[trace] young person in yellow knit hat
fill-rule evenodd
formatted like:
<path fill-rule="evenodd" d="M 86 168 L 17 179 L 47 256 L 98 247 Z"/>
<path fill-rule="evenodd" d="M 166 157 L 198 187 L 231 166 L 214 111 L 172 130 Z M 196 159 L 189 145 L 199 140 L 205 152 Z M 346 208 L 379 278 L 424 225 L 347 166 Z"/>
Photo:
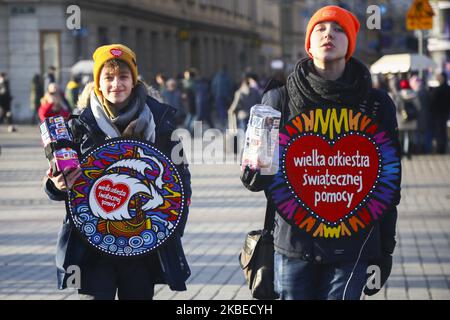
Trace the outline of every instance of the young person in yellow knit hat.
<path fill-rule="evenodd" d="M 400 200 L 400 182 L 393 198 L 394 206 L 370 227 L 366 228 L 357 234 L 343 239 L 314 237 L 289 224 L 276 210 L 271 201 L 269 187 L 272 181 L 272 176 L 263 176 L 257 171 L 247 167 L 243 172 L 241 179 L 245 186 L 253 191 L 265 190 L 268 200 L 267 213 L 274 215 L 274 279 L 275 289 L 282 299 L 290 300 L 327 299 L 360 299 L 363 292 L 369 295 L 377 293 L 388 278 L 392 265 L 392 254 L 396 245 L 395 234 L 397 215 L 396 207 Z M 367 67 L 352 56 L 355 50 L 360 23 L 352 13 L 338 6 L 326 6 L 314 13 L 307 26 L 305 41 L 305 50 L 308 57 L 298 61 L 293 72 L 289 75 L 285 85 L 273 81 L 267 86 L 262 103 L 282 111 L 282 123 L 285 123 L 299 114 L 317 108 L 328 110 L 332 108 L 338 109 L 345 107 L 367 114 L 383 125 L 388 132 L 398 152 L 400 147 L 394 104 L 386 93 L 372 88 L 371 77 Z M 381 286 L 377 287 L 365 286 L 368 279 L 367 268 L 372 264 L 380 267 L 379 277 Z"/>
<path fill-rule="evenodd" d="M 155 97 L 155 93 L 144 84 L 138 80 L 138 68 L 135 53 L 129 48 L 119 43 L 98 47 L 93 54 L 94 64 L 93 76 L 94 82 L 86 85 L 78 101 L 79 116 L 69 123 L 80 152 L 84 153 L 90 148 L 111 138 L 124 137 L 146 140 L 167 155 L 171 155 L 171 151 L 179 143 L 170 140 L 174 127 L 172 123 L 176 112 L 176 108 L 160 103 Z M 118 259 L 100 254 L 87 246 L 75 231 L 66 216 L 64 224 L 58 237 L 56 259 L 58 278 L 58 288 L 66 289 L 68 276 L 66 270 L 71 265 L 78 265 L 81 270 L 81 285 L 79 289 L 80 299 L 114 299 L 117 293 L 118 299 L 152 299 L 154 294 L 154 284 L 165 283 L 173 290 L 181 291 L 186 289 L 185 282 L 191 273 L 182 248 L 181 240 L 188 213 L 187 205 L 183 217 L 178 228 L 165 245 L 158 248 L 152 254 L 129 260 Z M 55 176 L 49 175 L 45 189 L 51 200 L 67 201 L 66 189 L 70 189 L 81 173 L 81 168 Z M 176 165 L 181 177 L 187 199 L 191 198 L 190 175 L 187 164 Z"/>

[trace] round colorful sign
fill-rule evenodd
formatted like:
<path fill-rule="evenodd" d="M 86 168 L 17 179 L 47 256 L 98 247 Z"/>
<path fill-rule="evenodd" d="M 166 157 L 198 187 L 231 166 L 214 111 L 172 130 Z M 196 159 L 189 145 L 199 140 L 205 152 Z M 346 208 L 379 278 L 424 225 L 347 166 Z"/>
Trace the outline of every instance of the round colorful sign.
<path fill-rule="evenodd" d="M 81 161 L 82 174 L 77 180 L 69 193 L 68 207 L 71 219 L 77 229 L 92 247 L 114 256 L 134 256 L 148 253 L 162 244 L 172 235 L 180 220 L 185 206 L 185 200 L 182 182 L 174 165 L 162 152 L 147 143 L 133 140 L 113 139 L 87 153 Z"/>
<path fill-rule="evenodd" d="M 393 141 L 375 120 L 364 114 L 345 108 L 339 109 L 331 108 L 326 110 L 316 109 L 298 115 L 289 121 L 280 131 L 280 167 L 270 187 L 270 194 L 279 214 L 294 227 L 315 237 L 338 238 L 353 235 L 376 220 L 391 208 L 399 191 L 400 185 L 400 159 Z"/>

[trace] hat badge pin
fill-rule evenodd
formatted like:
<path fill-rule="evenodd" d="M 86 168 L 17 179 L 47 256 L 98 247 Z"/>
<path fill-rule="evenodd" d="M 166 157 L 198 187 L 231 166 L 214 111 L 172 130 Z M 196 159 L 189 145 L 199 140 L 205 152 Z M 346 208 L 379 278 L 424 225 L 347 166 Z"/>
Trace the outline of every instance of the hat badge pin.
<path fill-rule="evenodd" d="M 115 48 L 114 48 L 110 50 L 110 53 L 115 57 L 120 57 L 122 54 L 123 53 L 121 49 Z"/>

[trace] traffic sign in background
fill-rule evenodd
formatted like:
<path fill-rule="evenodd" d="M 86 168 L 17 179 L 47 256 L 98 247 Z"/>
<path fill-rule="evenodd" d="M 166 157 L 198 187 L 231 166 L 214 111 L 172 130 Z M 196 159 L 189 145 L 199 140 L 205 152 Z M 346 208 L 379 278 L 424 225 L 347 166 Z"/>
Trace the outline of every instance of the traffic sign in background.
<path fill-rule="evenodd" d="M 431 6 L 427 0 L 415 0 L 410 8 L 407 13 L 406 23 L 408 30 L 425 30 L 432 29 L 433 25 L 433 18 L 434 14 L 433 10 Z"/>

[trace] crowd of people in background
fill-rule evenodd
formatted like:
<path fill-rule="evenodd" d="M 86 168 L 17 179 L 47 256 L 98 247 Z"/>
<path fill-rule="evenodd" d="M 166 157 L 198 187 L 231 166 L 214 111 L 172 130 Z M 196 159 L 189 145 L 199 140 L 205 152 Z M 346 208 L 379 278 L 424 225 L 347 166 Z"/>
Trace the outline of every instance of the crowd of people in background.
<path fill-rule="evenodd" d="M 447 127 L 450 111 L 450 89 L 446 73 L 440 73 L 436 76 L 437 86 L 429 87 L 426 82 L 416 74 L 406 75 L 397 75 L 379 76 L 374 83 L 374 86 L 387 91 L 396 105 L 397 111 L 397 119 L 401 144 L 402 144 L 402 155 L 410 159 L 413 154 L 428 154 L 432 153 L 445 154 L 447 150 L 448 138 Z"/>
<path fill-rule="evenodd" d="M 235 82 L 230 75 L 225 65 L 210 79 L 201 75 L 194 69 L 189 69 L 177 77 L 173 78 L 168 78 L 164 74 L 160 73 L 156 75 L 152 85 L 160 91 L 161 97 L 163 102 L 177 108 L 178 112 L 176 122 L 179 126 L 187 129 L 193 131 L 195 121 L 201 121 L 205 128 L 215 128 L 223 130 L 230 129 L 245 129 L 250 113 L 250 107 L 261 102 L 262 90 L 266 81 L 264 80 L 260 81 L 257 75 L 249 70 L 243 72 L 240 82 Z"/>
<path fill-rule="evenodd" d="M 260 103 L 264 87 L 268 79 L 259 76 L 248 69 L 243 72 L 240 81 L 236 82 L 224 66 L 209 79 L 192 67 L 175 77 L 169 77 L 162 73 L 156 74 L 154 79 L 142 79 L 158 90 L 162 101 L 177 109 L 176 122 L 177 126 L 193 131 L 195 121 L 201 121 L 204 128 L 233 129 L 246 129 L 251 106 Z M 385 75 L 375 77 L 374 86 L 388 91 L 397 108 L 397 119 L 402 146 L 403 156 L 410 158 L 414 154 L 446 153 L 448 142 L 447 123 L 450 112 L 450 87 L 445 73 L 441 73 L 436 76 L 438 86 L 430 87 L 417 74 Z M 31 123 L 36 124 L 50 116 L 61 115 L 67 118 L 71 113 L 76 112 L 77 99 L 84 86 L 81 75 L 73 75 L 63 90 L 57 83 L 55 67 L 50 66 L 43 77 L 36 73 L 31 81 L 30 107 L 32 111 Z M 13 132 L 17 130 L 13 123 L 11 108 L 12 98 L 6 73 L 0 73 L 0 123 L 5 122 L 8 126 L 8 131 Z"/>
<path fill-rule="evenodd" d="M 0 75 L 0 122 L 1 124 L 4 120 L 8 126 L 8 132 L 15 132 L 16 130 L 15 126 L 13 125 L 12 120 L 11 102 L 13 98 L 11 94 L 9 83 L 6 73 L 1 72 Z"/>

